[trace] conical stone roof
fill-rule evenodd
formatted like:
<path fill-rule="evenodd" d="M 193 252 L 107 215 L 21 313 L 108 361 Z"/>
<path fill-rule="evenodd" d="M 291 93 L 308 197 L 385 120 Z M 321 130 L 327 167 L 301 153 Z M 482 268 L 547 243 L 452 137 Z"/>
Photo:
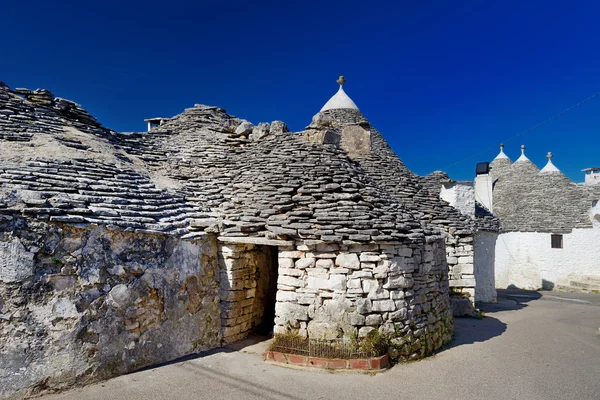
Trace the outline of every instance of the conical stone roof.
<path fill-rule="evenodd" d="M 471 235 L 476 225 L 470 217 L 464 215 L 439 198 L 439 193 L 431 193 L 423 184 L 423 179 L 409 170 L 391 148 L 384 138 L 368 121 L 358 109 L 342 108 L 323 110 L 313 117 L 313 122 L 306 128 L 305 135 L 310 138 L 332 137 L 344 147 L 344 143 L 356 130 L 361 129 L 367 133 L 368 139 L 368 150 L 365 145 L 364 151 L 352 152 L 356 147 L 356 141 L 349 142 L 346 148 L 350 155 L 379 186 L 384 189 L 389 196 L 411 210 L 425 226 L 441 227 L 446 230 L 450 229 L 458 235 Z M 490 229 L 495 229 L 495 226 L 485 224 Z M 353 132 L 349 133 L 351 127 Z"/>
<path fill-rule="evenodd" d="M 427 237 L 439 237 L 439 232 L 433 227 L 423 226 L 412 210 L 389 196 L 364 169 L 337 146 L 317 145 L 307 142 L 302 135 L 290 133 L 281 121 L 254 125 L 229 115 L 222 108 L 198 105 L 166 121 L 159 127 L 146 134 L 119 134 L 103 128 L 92 119 L 79 120 L 57 114 L 54 97 L 46 95 L 44 104 L 34 104 L 21 98 L 3 86 L 0 96 L 0 107 L 14 114 L 0 121 L 8 129 L 0 129 L 0 149 L 6 153 L 0 162 L 0 212 L 28 213 L 33 217 L 65 222 L 106 224 L 118 228 L 140 231 L 162 232 L 188 237 L 208 231 L 226 236 L 252 236 L 274 238 L 359 242 L 423 240 Z M 26 152 L 30 141 L 36 142 L 53 143 L 54 151 L 42 154 Z M 74 136 L 64 135 L 75 123 L 79 128 Z M 28 134 L 15 140 L 14 131 Z M 37 123 L 45 124 L 35 131 Z"/>
<path fill-rule="evenodd" d="M 504 146 L 505 145 L 501 144 L 499 153 L 490 164 L 490 173 L 495 180 L 500 178 L 504 173 L 512 164 L 512 160 L 503 152 Z"/>
<path fill-rule="evenodd" d="M 521 158 L 503 173 L 494 186 L 494 214 L 502 221 L 502 231 L 543 232 L 569 232 L 574 228 L 587 228 L 591 227 L 589 212 L 594 197 L 599 195 L 600 191 L 595 193 L 580 185 L 573 183 L 552 164 L 550 153 L 548 164 L 540 171 L 523 153 Z"/>

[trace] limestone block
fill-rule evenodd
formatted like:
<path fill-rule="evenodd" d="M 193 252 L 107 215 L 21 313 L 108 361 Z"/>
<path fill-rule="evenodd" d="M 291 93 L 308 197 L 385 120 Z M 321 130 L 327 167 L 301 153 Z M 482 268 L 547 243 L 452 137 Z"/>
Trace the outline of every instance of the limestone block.
<path fill-rule="evenodd" d="M 401 257 L 396 257 L 391 260 L 391 263 L 389 268 L 390 274 L 394 274 L 413 271 L 415 268 L 415 264 L 413 258 Z"/>
<path fill-rule="evenodd" d="M 447 263 L 450 265 L 454 265 L 458 263 L 458 257 L 450 256 L 448 256 L 447 259 Z"/>
<path fill-rule="evenodd" d="M 425 262 L 429 262 L 433 261 L 434 257 L 433 252 L 431 251 L 426 251 L 423 256 L 423 261 Z"/>
<path fill-rule="evenodd" d="M 329 273 L 326 269 L 318 268 L 310 268 L 312 269 L 307 269 L 305 270 L 308 276 L 316 277 L 319 278 L 328 279 L 330 274 Z"/>
<path fill-rule="evenodd" d="M 303 305 L 309 305 L 313 304 L 316 300 L 317 299 L 317 295 L 316 294 L 308 293 L 299 293 L 297 297 L 297 303 Z"/>
<path fill-rule="evenodd" d="M 396 325 L 390 322 L 387 322 L 385 323 L 379 327 L 379 332 L 380 332 L 385 335 L 394 335 L 397 331 L 395 326 Z"/>
<path fill-rule="evenodd" d="M 287 302 L 277 302 L 275 308 L 276 316 L 280 319 L 291 322 L 296 321 L 308 321 L 308 307 L 300 305 L 295 303 Z"/>
<path fill-rule="evenodd" d="M 318 259 L 316 262 L 316 267 L 319 268 L 330 269 L 334 267 L 334 263 L 332 259 Z"/>
<path fill-rule="evenodd" d="M 307 288 L 311 289 L 320 290 L 328 289 L 329 285 L 329 279 L 326 278 L 313 276 L 309 276 L 307 280 Z"/>
<path fill-rule="evenodd" d="M 393 300 L 374 300 L 372 303 L 372 311 L 375 312 L 384 312 L 395 311 L 396 308 Z"/>
<path fill-rule="evenodd" d="M 282 275 L 278 277 L 278 281 L 277 282 L 278 284 L 297 288 L 304 287 L 304 281 L 301 279 L 296 278 L 284 275 Z"/>
<path fill-rule="evenodd" d="M 59 318 L 63 319 L 72 318 L 77 318 L 81 315 L 77 310 L 75 304 L 67 298 L 61 297 L 59 298 L 54 298 L 52 301 L 52 313 L 54 318 Z"/>
<path fill-rule="evenodd" d="M 387 260 L 383 260 L 385 261 L 381 261 L 376 265 L 378 266 L 373 269 L 373 274 L 375 278 L 382 279 L 387 278 L 390 268 L 391 263 Z"/>
<path fill-rule="evenodd" d="M 334 268 L 329 271 L 332 274 L 342 274 L 346 275 L 351 272 L 351 271 L 346 268 Z"/>
<path fill-rule="evenodd" d="M 462 274 L 468 275 L 472 275 L 474 272 L 474 266 L 471 262 L 471 264 L 458 264 L 451 268 L 451 273 L 454 275 L 464 275 Z"/>
<path fill-rule="evenodd" d="M 294 268 L 295 264 L 293 260 L 289 258 L 279 258 L 278 261 L 278 266 L 281 268 Z"/>
<path fill-rule="evenodd" d="M 240 135 L 247 136 L 252 133 L 254 126 L 253 124 L 247 121 L 243 121 L 236 129 L 234 133 Z"/>
<path fill-rule="evenodd" d="M 398 255 L 402 257 L 412 257 L 413 254 L 413 250 L 410 248 L 404 247 L 398 250 Z"/>
<path fill-rule="evenodd" d="M 360 279 L 349 279 L 347 282 L 347 288 L 352 289 L 356 289 L 360 288 L 362 293 L 362 284 Z"/>
<path fill-rule="evenodd" d="M 289 130 L 287 126 L 283 121 L 276 120 L 272 122 L 270 126 L 270 134 L 279 134 L 289 132 Z"/>
<path fill-rule="evenodd" d="M 339 245 L 334 243 L 320 243 L 322 244 L 317 244 L 316 249 L 319 252 L 335 252 L 339 251 Z"/>
<path fill-rule="evenodd" d="M 402 308 L 395 311 L 393 311 L 388 314 L 388 318 L 389 320 L 394 322 L 403 321 L 407 319 L 408 313 L 408 309 L 406 308 Z"/>
<path fill-rule="evenodd" d="M 376 263 L 380 261 L 382 259 L 381 258 L 378 254 L 362 253 L 361 253 L 360 257 L 360 261 L 363 262 L 371 262 Z"/>
<path fill-rule="evenodd" d="M 345 275 L 339 275 L 335 274 L 337 275 L 331 275 L 329 278 L 327 288 L 330 290 L 345 290 L 346 288 L 346 280 L 347 280 Z"/>
<path fill-rule="evenodd" d="M 386 282 L 383 286 L 384 288 L 389 289 L 398 289 L 409 288 L 414 286 L 414 280 L 401 275 L 397 276 L 387 278 Z"/>
<path fill-rule="evenodd" d="M 370 333 L 376 329 L 374 327 L 366 326 L 365 326 L 360 328 L 358 333 L 359 337 L 364 338 L 362 337 L 367 337 L 369 334 Z"/>
<path fill-rule="evenodd" d="M 362 315 L 357 313 L 353 313 L 351 314 L 350 315 L 350 321 L 352 325 L 356 326 L 360 326 L 364 325 L 366 320 L 365 316 Z"/>
<path fill-rule="evenodd" d="M 286 291 L 278 290 L 276 296 L 276 300 L 279 301 L 284 302 L 297 301 L 299 296 L 298 297 L 298 293 L 291 291 Z"/>
<path fill-rule="evenodd" d="M 353 253 L 370 252 L 375 252 L 379 250 L 379 246 L 376 244 L 351 244 L 349 248 L 349 252 Z"/>
<path fill-rule="evenodd" d="M 372 315 L 367 315 L 365 320 L 365 324 L 371 326 L 379 326 L 383 322 L 382 317 L 380 314 L 370 314 Z"/>
<path fill-rule="evenodd" d="M 357 311 L 361 314 L 368 314 L 372 312 L 372 301 L 368 299 L 364 298 L 361 298 L 356 300 L 356 305 Z"/>
<path fill-rule="evenodd" d="M 358 270 L 360 271 L 356 271 L 352 272 L 351 277 L 352 278 L 373 278 L 373 273 L 370 271 L 366 271 Z"/>
<path fill-rule="evenodd" d="M 302 258 L 298 260 L 297 260 L 295 264 L 296 268 L 300 269 L 313 268 L 315 265 L 315 258 Z"/>
<path fill-rule="evenodd" d="M 281 268 L 281 266 L 278 270 L 279 275 L 286 275 L 295 277 L 299 277 L 304 275 L 304 271 L 301 270 L 296 268 Z"/>
<path fill-rule="evenodd" d="M 317 258 L 321 259 L 326 258 L 332 259 L 336 258 L 336 253 L 332 252 L 320 252 L 314 251 L 316 252 L 306 252 L 305 255 L 307 257 Z"/>
<path fill-rule="evenodd" d="M 375 289 L 368 292 L 367 298 L 371 299 L 372 300 L 379 299 L 377 300 L 385 299 L 389 299 L 390 297 L 389 291 L 385 289 L 379 288 L 375 288 Z"/>
<path fill-rule="evenodd" d="M 371 153 L 371 132 L 358 125 L 348 125 L 342 127 L 341 144 L 342 148 L 348 153 L 350 157 L 356 157 L 362 155 L 366 155 Z"/>
<path fill-rule="evenodd" d="M 473 256 L 460 256 L 462 257 L 458 257 L 458 263 L 461 264 L 472 264 L 473 262 Z"/>
<path fill-rule="evenodd" d="M 449 286 L 452 287 L 475 287 L 476 282 L 474 278 L 464 278 L 460 279 L 450 279 L 449 282 Z"/>
<path fill-rule="evenodd" d="M 127 285 L 123 284 L 115 285 L 108 294 L 106 302 L 113 307 L 118 309 L 122 309 L 128 306 L 132 302 L 131 296 L 132 294 Z"/>
<path fill-rule="evenodd" d="M 335 262 L 336 266 L 342 267 L 354 270 L 360 269 L 360 261 L 356 253 L 342 253 L 337 256 Z"/>
<path fill-rule="evenodd" d="M 364 292 L 367 293 L 371 292 L 378 289 L 379 287 L 379 282 L 375 279 L 363 279 L 362 282 L 362 287 Z"/>
<path fill-rule="evenodd" d="M 0 242 L 0 281 L 7 282 L 19 282 L 33 275 L 34 271 L 34 254 L 27 251 L 19 239 L 14 238 L 12 241 Z"/>
<path fill-rule="evenodd" d="M 301 258 L 304 256 L 305 252 L 299 251 L 280 251 L 278 254 L 279 258 L 291 258 L 296 259 Z"/>

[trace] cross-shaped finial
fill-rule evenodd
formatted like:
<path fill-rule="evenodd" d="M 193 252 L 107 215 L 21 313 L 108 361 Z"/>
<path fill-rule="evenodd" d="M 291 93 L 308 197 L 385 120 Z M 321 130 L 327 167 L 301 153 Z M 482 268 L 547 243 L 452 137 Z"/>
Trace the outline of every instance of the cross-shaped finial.
<path fill-rule="evenodd" d="M 343 75 L 341 77 L 340 75 L 337 81 L 338 84 L 342 85 L 346 83 L 346 81 Z"/>
<path fill-rule="evenodd" d="M 523 154 L 525 150 L 525 145 L 521 145 L 521 150 Z"/>
<path fill-rule="evenodd" d="M 502 142 L 500 145 L 500 149 L 503 150 L 504 146 L 504 145 Z"/>
<path fill-rule="evenodd" d="M 546 157 L 547 157 L 549 161 L 553 158 L 553 156 L 552 152 L 548 152 Z"/>

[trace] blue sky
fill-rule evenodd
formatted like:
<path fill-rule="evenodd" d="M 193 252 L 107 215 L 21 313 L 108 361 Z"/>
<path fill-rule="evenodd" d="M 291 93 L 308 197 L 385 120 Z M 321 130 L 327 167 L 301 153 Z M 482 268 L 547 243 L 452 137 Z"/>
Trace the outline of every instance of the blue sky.
<path fill-rule="evenodd" d="M 144 117 L 172 116 L 197 103 L 216 105 L 255 123 L 282 119 L 294 130 L 302 130 L 337 89 L 335 79 L 342 74 L 348 79 L 345 89 L 368 119 L 382 133 L 411 170 L 423 175 L 442 168 L 457 180 L 472 180 L 476 161 L 492 161 L 501 141 L 512 160 L 518 158 L 520 144 L 526 144 L 528 157 L 542 168 L 548 151 L 554 152 L 554 164 L 576 182 L 583 181 L 582 168 L 599 166 L 600 96 L 532 132 L 507 142 L 509 138 L 600 91 L 600 3 L 596 1 L 354 1 L 336 2 L 228 1 L 55 1 L 35 0 L 2 4 L 0 78 L 12 87 L 45 88 L 83 105 L 106 126 L 119 131 L 145 131 Z M 470 156 L 470 160 L 447 167 Z"/>

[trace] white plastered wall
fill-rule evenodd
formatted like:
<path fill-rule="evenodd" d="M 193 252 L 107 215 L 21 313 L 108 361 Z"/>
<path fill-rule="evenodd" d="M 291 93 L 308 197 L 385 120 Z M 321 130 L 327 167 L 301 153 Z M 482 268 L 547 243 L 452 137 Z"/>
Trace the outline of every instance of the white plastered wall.
<path fill-rule="evenodd" d="M 440 198 L 445 201 L 465 215 L 474 216 L 475 208 L 475 196 L 473 186 L 471 185 L 456 183 L 446 183 L 441 186 Z"/>
<path fill-rule="evenodd" d="M 492 177 L 488 174 L 476 175 L 474 189 L 475 195 L 474 193 L 475 200 L 484 206 L 493 213 L 492 187 Z"/>
<path fill-rule="evenodd" d="M 550 288 L 554 285 L 567 285 L 571 279 L 575 279 L 579 276 L 592 275 L 600 276 L 600 229 L 596 228 L 591 229 L 574 229 L 571 233 L 563 235 L 563 249 L 557 249 L 551 248 L 551 233 L 523 232 L 512 232 L 500 234 L 496 243 L 495 260 L 495 279 L 497 288 L 505 288 L 512 285 L 524 289 L 538 289 L 544 287 Z"/>

